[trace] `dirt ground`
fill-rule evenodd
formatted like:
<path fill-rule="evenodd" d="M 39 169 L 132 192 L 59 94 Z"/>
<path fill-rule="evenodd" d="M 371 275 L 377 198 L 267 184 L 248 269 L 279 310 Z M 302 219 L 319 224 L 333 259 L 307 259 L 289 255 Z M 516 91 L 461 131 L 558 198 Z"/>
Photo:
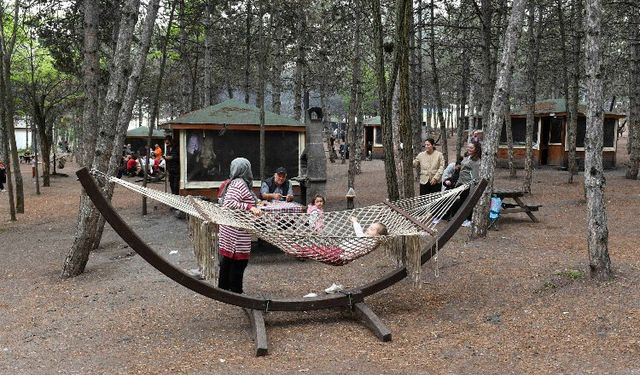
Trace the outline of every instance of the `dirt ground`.
<path fill-rule="evenodd" d="M 69 177 L 54 176 L 50 187 L 37 197 L 28 165 L 21 167 L 26 183 L 26 213 L 16 222 L 9 222 L 7 193 L 0 195 L 0 374 L 122 374 L 126 373 L 329 374 L 640 374 L 640 255 L 637 250 L 640 207 L 640 182 L 624 179 L 625 146 L 619 142 L 618 168 L 605 173 L 610 254 L 616 278 L 608 282 L 596 282 L 589 278 L 582 179 L 572 185 L 566 184 L 567 172 L 548 167 L 535 170 L 532 196 L 525 197 L 526 203 L 542 205 L 535 224 L 523 214 L 503 216 L 497 231 L 490 231 L 485 239 L 468 240 L 469 229 L 461 228 L 435 261 L 425 264 L 419 289 L 406 280 L 366 300 L 394 335 L 391 342 L 381 343 L 370 331 L 344 311 L 270 312 L 266 316 L 270 355 L 256 359 L 249 324 L 242 309 L 209 300 L 170 281 L 139 257 L 107 226 L 100 248 L 92 253 L 84 275 L 66 281 L 58 277 L 74 236 L 80 187 L 72 162 L 63 170 Z M 245 276 L 245 292 L 256 295 L 300 297 L 310 292 L 320 293 L 334 282 L 353 287 L 372 280 L 391 268 L 391 263 L 375 252 L 347 266 L 335 267 L 293 260 L 282 253 L 262 250 L 254 253 Z M 140 198 L 119 188 L 113 200 L 117 210 L 154 249 L 178 266 L 188 270 L 196 267 L 187 233 L 186 221 L 175 218 L 166 207 L 155 203 L 146 217 L 140 215 Z M 357 207 L 385 199 L 382 161 L 366 161 L 356 181 Z M 328 209 L 343 208 L 346 189 L 346 164 L 329 164 Z M 506 170 L 498 170 L 496 187 L 519 187 L 522 171 L 517 180 L 508 179 Z"/>

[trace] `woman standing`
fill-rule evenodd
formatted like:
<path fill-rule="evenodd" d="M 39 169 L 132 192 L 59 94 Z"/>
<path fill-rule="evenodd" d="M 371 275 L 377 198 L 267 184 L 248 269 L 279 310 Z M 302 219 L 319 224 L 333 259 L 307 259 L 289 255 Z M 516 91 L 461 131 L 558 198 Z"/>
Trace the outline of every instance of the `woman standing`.
<path fill-rule="evenodd" d="M 479 142 L 470 142 L 467 146 L 467 153 L 461 164 L 458 180 L 456 184 L 456 187 L 466 184 L 479 182 L 479 175 L 482 152 L 481 146 Z M 460 195 L 459 199 L 456 200 L 449 211 L 447 217 L 453 216 L 458 210 L 469 194 L 469 189 L 465 189 Z M 471 212 L 461 226 L 467 227 L 471 227 L 471 217 L 472 213 Z"/>
<path fill-rule="evenodd" d="M 251 247 L 251 235 L 244 231 L 233 227 L 220 225 L 219 230 L 219 241 L 220 265 L 218 287 L 222 289 L 238 293 L 243 293 L 243 275 L 249 259 Z M 256 206 L 257 200 L 252 190 L 253 178 L 250 162 L 244 158 L 236 158 L 230 164 L 230 181 L 226 186 L 223 195 L 223 207 L 250 211 L 253 215 L 260 216 L 261 210 Z"/>
<path fill-rule="evenodd" d="M 428 138 L 425 142 L 425 151 L 419 153 L 413 161 L 414 167 L 420 166 L 420 195 L 424 195 L 441 191 L 441 179 L 444 168 L 444 158 L 442 153 L 434 149 L 435 142 L 433 138 Z"/>

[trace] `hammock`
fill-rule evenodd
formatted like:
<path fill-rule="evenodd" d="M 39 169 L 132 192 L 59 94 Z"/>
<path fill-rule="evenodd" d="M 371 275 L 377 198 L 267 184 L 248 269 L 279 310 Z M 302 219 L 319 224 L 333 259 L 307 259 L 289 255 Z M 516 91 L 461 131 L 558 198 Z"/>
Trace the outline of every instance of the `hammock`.
<path fill-rule="evenodd" d="M 92 170 L 94 175 L 184 212 L 190 216 L 191 233 L 199 262 L 204 269 L 203 274 L 208 273 L 206 269 L 210 267 L 210 251 L 196 250 L 200 248 L 215 247 L 216 225 L 230 226 L 244 230 L 276 246 L 288 254 L 296 257 L 313 259 L 331 265 L 343 265 L 365 255 L 383 245 L 399 264 L 407 264 L 417 263 L 419 269 L 421 251 L 429 237 L 436 233 L 434 219 L 442 218 L 462 192 L 470 186 L 464 185 L 452 190 L 399 200 L 395 202 L 385 202 L 351 210 L 324 212 L 323 226 L 319 228 L 309 224 L 310 215 L 306 213 L 291 213 L 265 212 L 259 218 L 246 211 L 231 209 L 202 199 L 175 195 L 148 188 Z M 388 235 L 372 237 L 357 237 L 350 218 L 355 216 L 363 227 L 379 222 L 387 227 Z"/>

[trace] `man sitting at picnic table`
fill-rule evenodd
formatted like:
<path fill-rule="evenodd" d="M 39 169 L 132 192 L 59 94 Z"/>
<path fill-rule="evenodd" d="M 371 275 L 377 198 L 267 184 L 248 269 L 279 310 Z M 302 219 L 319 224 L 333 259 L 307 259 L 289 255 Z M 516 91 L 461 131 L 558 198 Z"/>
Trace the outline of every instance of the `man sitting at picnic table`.
<path fill-rule="evenodd" d="M 273 176 L 268 178 L 262 182 L 260 193 L 261 199 L 269 201 L 285 201 L 290 202 L 294 199 L 292 184 L 287 178 L 287 170 L 283 167 L 278 167 Z"/>

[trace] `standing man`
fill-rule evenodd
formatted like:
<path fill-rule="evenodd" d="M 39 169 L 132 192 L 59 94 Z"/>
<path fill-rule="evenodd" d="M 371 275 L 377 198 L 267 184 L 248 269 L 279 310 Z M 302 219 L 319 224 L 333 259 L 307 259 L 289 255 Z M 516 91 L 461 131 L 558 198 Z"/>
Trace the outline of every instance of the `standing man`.
<path fill-rule="evenodd" d="M 179 195 L 179 153 L 177 145 L 174 144 L 172 136 L 169 135 L 165 137 L 166 153 L 165 157 L 166 165 L 166 169 L 169 175 L 169 183 L 172 194 Z"/>
<path fill-rule="evenodd" d="M 262 200 L 274 200 L 276 201 L 285 200 L 290 203 L 293 199 L 293 191 L 291 182 L 287 178 L 287 170 L 283 167 L 278 167 L 273 176 L 268 178 L 262 183 L 260 193 Z"/>
<path fill-rule="evenodd" d="M 434 144 L 435 142 L 433 138 L 430 138 L 425 141 L 425 151 L 420 152 L 413 161 L 413 166 L 415 167 L 420 166 L 420 195 L 424 195 L 441 191 L 441 179 L 444 168 L 444 158 L 442 153 L 434 149 Z"/>

